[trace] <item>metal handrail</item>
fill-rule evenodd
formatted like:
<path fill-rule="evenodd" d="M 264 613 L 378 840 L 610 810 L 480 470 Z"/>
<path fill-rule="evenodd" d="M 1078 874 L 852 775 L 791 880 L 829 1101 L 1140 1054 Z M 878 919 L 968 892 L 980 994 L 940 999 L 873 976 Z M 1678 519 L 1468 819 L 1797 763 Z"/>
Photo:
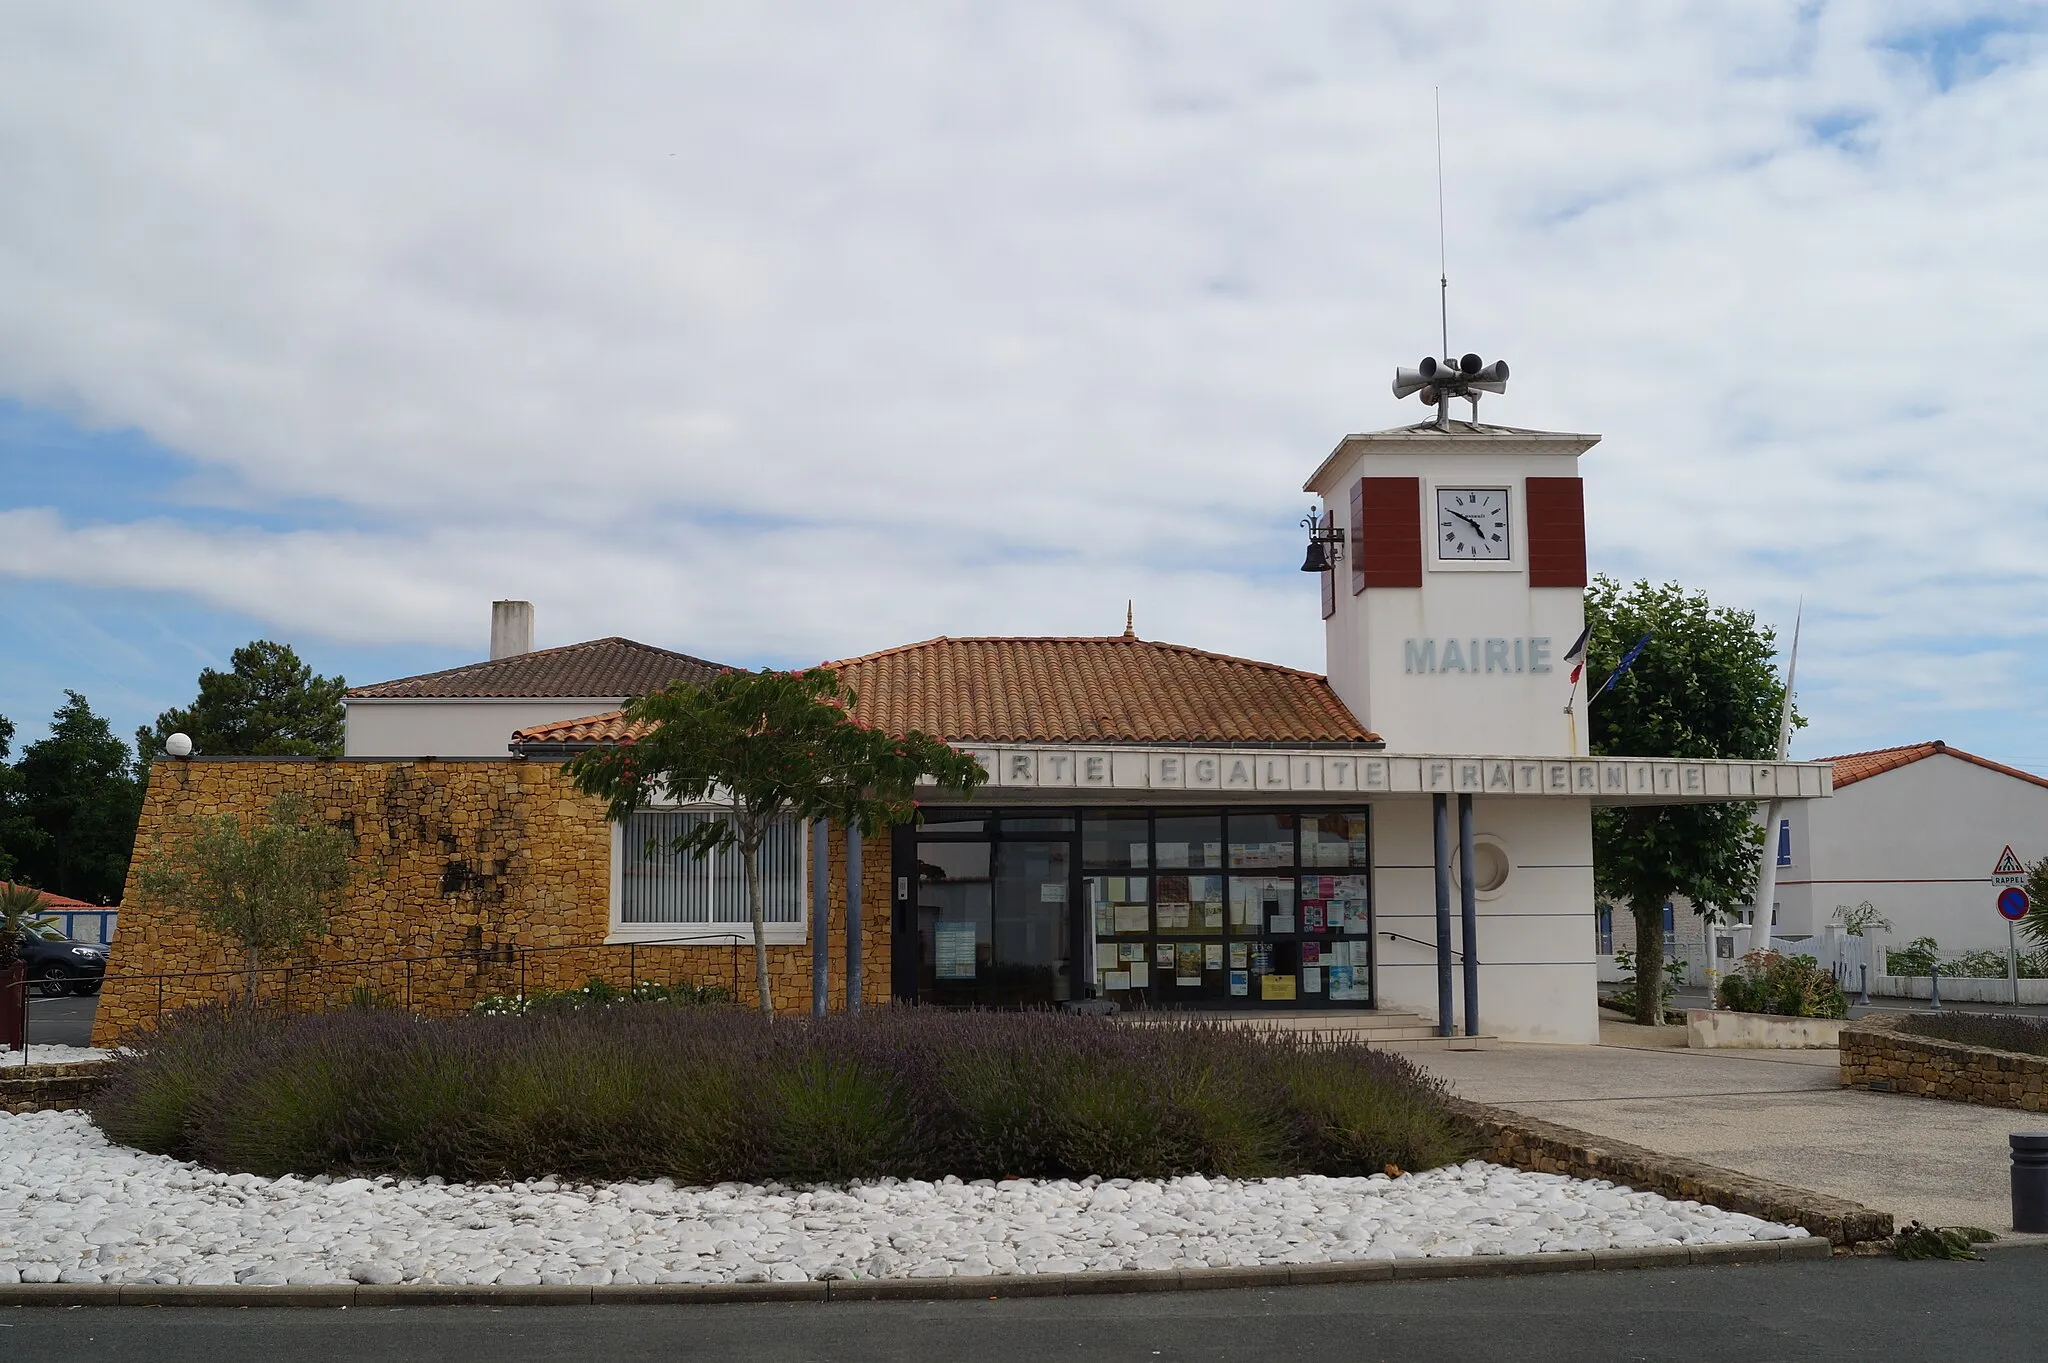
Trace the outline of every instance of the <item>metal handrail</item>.
<path fill-rule="evenodd" d="M 1438 944 L 1387 930 L 1382 930 L 1380 935 L 1393 939 L 1407 941 L 1433 951 L 1438 950 Z M 1463 954 L 1454 948 L 1449 950 L 1452 957 L 1459 960 L 1463 960 Z"/>

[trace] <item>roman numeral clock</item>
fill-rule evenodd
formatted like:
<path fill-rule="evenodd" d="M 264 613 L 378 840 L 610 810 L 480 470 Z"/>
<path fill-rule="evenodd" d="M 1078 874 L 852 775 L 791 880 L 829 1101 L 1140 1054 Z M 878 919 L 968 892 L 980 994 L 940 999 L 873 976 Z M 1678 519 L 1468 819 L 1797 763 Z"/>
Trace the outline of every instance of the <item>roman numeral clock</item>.
<path fill-rule="evenodd" d="M 1321 500 L 1308 519 L 1312 544 L 1303 570 L 1322 574 L 1328 679 L 1349 708 L 1395 752 L 1567 756 L 1584 754 L 1585 735 L 1565 715 L 1569 670 L 1559 657 L 1583 627 L 1583 590 L 1587 581 L 1580 457 L 1600 440 L 1597 435 L 1531 430 L 1478 422 L 1478 397 L 1505 391 L 1507 365 L 1468 355 L 1397 370 L 1395 396 L 1419 395 L 1435 411 L 1422 424 L 1345 437 L 1305 484 Z M 1455 398 L 1472 403 L 1472 420 L 1452 420 L 1448 410 Z"/>
<path fill-rule="evenodd" d="M 1512 543 L 1508 488 L 1439 487 L 1435 488 L 1436 538 L 1435 550 L 1439 559 L 1451 562 L 1510 562 Z"/>

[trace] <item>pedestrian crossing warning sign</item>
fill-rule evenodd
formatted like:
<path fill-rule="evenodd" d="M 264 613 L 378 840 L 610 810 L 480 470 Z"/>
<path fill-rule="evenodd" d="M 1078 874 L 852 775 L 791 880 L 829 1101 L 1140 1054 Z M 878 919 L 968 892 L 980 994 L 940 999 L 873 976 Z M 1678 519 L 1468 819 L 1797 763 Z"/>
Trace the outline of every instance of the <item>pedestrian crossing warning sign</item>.
<path fill-rule="evenodd" d="M 2022 884 L 2026 878 L 2026 867 L 2016 855 L 2012 847 L 2006 845 L 1993 868 L 1992 879 L 1995 884 Z"/>

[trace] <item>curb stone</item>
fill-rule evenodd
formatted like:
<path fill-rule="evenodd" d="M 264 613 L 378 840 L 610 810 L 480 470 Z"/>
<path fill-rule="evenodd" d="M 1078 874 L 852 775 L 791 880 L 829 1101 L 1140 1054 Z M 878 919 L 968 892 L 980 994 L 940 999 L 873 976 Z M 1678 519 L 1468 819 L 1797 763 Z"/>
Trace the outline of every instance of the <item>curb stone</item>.
<path fill-rule="evenodd" d="M 671 1305 L 906 1300 L 926 1301 L 1304 1286 L 1769 1262 L 1830 1258 L 1831 1246 L 1824 1237 L 1786 1240 L 1619 1250 L 1389 1260 L 1360 1260 L 1310 1264 L 1068 1274 L 842 1280 L 793 1283 L 503 1287 L 424 1284 L 250 1287 L 242 1285 L 211 1287 L 144 1284 L 0 1284 L 0 1308 L 40 1306 L 391 1308 L 436 1306 Z"/>

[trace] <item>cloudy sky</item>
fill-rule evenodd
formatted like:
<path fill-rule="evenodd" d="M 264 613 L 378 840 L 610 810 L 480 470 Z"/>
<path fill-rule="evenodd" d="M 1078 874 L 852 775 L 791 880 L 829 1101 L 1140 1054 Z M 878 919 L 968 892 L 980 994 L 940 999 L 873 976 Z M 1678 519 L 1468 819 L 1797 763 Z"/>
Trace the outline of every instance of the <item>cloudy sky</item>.
<path fill-rule="evenodd" d="M 71 686 L 131 731 L 252 636 L 288 639 L 323 670 L 367 682 L 480 657 L 492 597 L 534 599 L 543 645 L 616 632 L 734 663 L 804 663 L 943 633 L 1116 633 L 1133 598 L 1141 635 L 1320 668 L 1315 580 L 1298 573 L 1302 480 L 1342 434 L 1420 419 L 1386 391 L 1390 369 L 1435 349 L 1438 253 L 1432 91 L 1442 88 L 1452 347 L 1510 359 L 1516 378 L 1488 420 L 1605 434 L 1585 462 L 1595 568 L 1688 583 L 1785 627 L 1804 596 L 1802 756 L 1933 737 L 2048 771 L 2043 241 L 2048 241 L 2048 5 L 1963 3 L 1291 3 L 607 4 L 11 0 L 0 13 L 0 704 L 30 737 Z"/>

